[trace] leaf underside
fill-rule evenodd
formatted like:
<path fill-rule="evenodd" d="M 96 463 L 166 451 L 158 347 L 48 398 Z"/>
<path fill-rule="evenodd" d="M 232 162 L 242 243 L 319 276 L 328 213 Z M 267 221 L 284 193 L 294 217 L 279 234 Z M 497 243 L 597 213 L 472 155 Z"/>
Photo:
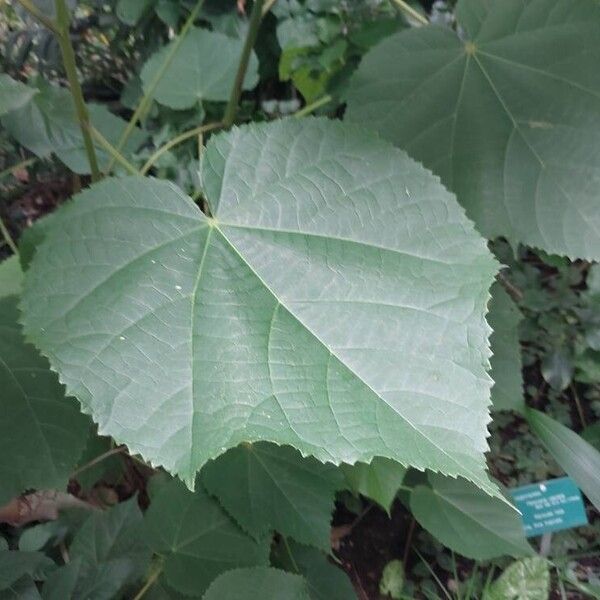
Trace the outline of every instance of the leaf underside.
<path fill-rule="evenodd" d="M 246 126 L 212 138 L 203 155 L 201 177 L 213 217 L 207 219 L 174 184 L 135 177 L 106 180 L 84 192 L 49 222 L 47 234 L 27 273 L 23 303 L 26 332 L 46 354 L 68 388 L 99 423 L 100 434 L 109 434 L 152 462 L 161 464 L 193 485 L 196 471 L 208 460 L 243 441 L 267 440 L 292 446 L 323 461 L 354 463 L 382 455 L 416 467 L 465 477 L 493 494 L 496 489 L 484 473 L 490 383 L 486 303 L 497 264 L 454 199 L 431 174 L 398 150 L 358 127 L 319 119 Z"/>
<path fill-rule="evenodd" d="M 366 55 L 348 91 L 347 120 L 369 122 L 375 129 L 441 176 L 485 236 L 491 238 L 499 235 L 557 254 L 590 259 L 600 259 L 600 211 L 598 201 L 600 179 L 600 5 L 592 0 L 459 0 L 456 13 L 461 37 L 448 28 L 429 26 L 405 31 L 388 38 Z"/>

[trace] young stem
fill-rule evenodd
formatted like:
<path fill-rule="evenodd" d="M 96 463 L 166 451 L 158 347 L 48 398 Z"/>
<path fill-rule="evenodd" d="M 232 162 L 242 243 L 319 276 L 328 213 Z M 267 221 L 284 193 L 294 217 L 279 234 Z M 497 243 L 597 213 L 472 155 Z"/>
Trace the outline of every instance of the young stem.
<path fill-rule="evenodd" d="M 305 106 L 301 109 L 294 113 L 294 117 L 299 118 L 303 117 L 310 114 L 315 110 L 322 106 L 327 104 L 332 101 L 332 96 L 328 95 L 325 95 L 312 103 Z"/>
<path fill-rule="evenodd" d="M 399 9 L 422 25 L 426 25 L 430 23 L 427 18 L 413 8 L 406 2 L 403 0 L 393 0 L 393 1 Z"/>
<path fill-rule="evenodd" d="M 168 52 L 165 57 L 164 61 L 145 91 L 145 92 L 117 143 L 116 150 L 120 153 L 134 130 L 136 125 L 143 117 L 146 113 L 153 99 L 155 89 L 170 65 L 176 53 L 198 15 L 202 7 L 204 0 L 199 0 L 188 17 L 176 39 L 172 43 Z M 105 169 L 110 172 L 116 160 L 114 155 Z"/>
<path fill-rule="evenodd" d="M 70 478 L 75 479 L 78 475 L 99 463 L 111 456 L 122 453 L 126 451 L 126 446 L 118 446 L 111 449 L 98 456 L 87 463 L 83 465 L 71 473 Z"/>
<path fill-rule="evenodd" d="M 4 238 L 7 244 L 13 252 L 17 257 L 19 253 L 17 246 L 4 223 L 0 217 L 0 232 Z"/>
<path fill-rule="evenodd" d="M 189 130 L 175 137 L 156 150 L 148 159 L 140 171 L 142 175 L 145 175 L 149 170 L 162 155 L 175 146 L 193 137 L 218 128 L 223 126 L 223 124 L 219 122 L 202 125 Z"/>
<path fill-rule="evenodd" d="M 152 572 L 143 586 L 134 597 L 133 600 L 141 600 L 147 592 L 154 584 L 162 572 L 163 568 L 162 564 Z"/>
<path fill-rule="evenodd" d="M 264 17 L 270 10 L 273 6 L 277 0 L 265 0 L 264 7 L 263 5 L 262 12 L 262 17 Z"/>
<path fill-rule="evenodd" d="M 100 175 L 95 149 L 90 132 L 90 120 L 80 84 L 77 75 L 75 57 L 69 34 L 70 22 L 70 16 L 64 0 L 55 0 L 56 22 L 58 30 L 57 37 L 63 60 L 64 66 L 69 84 L 84 142 L 85 149 L 90 166 L 92 181 L 99 181 Z"/>
<path fill-rule="evenodd" d="M 97 129 L 90 125 L 90 132 L 92 136 L 97 142 L 116 162 L 120 164 L 131 174 L 137 175 L 140 172 L 119 152 L 116 149 Z"/>
<path fill-rule="evenodd" d="M 235 120 L 242 91 L 243 83 L 249 62 L 251 53 L 257 36 L 262 16 L 262 9 L 264 0 L 254 0 L 254 4 L 251 13 L 248 32 L 246 38 L 242 51 L 234 83 L 231 92 L 229 100 L 224 113 L 223 122 L 224 127 L 229 128 Z"/>
<path fill-rule="evenodd" d="M 44 14 L 40 9 L 29 0 L 19 0 L 19 2 L 23 8 L 33 16 L 41 23 L 59 37 L 60 33 L 59 28 L 55 22 Z"/>

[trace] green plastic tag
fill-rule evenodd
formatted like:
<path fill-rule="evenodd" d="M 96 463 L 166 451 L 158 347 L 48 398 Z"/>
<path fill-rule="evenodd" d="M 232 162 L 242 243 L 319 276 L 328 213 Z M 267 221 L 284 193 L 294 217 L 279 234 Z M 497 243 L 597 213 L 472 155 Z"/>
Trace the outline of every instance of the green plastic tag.
<path fill-rule="evenodd" d="M 530 537 L 584 525 L 588 522 L 580 490 L 570 477 L 563 477 L 520 487 L 510 490 L 514 503 L 522 514 L 522 519 L 525 535 Z"/>

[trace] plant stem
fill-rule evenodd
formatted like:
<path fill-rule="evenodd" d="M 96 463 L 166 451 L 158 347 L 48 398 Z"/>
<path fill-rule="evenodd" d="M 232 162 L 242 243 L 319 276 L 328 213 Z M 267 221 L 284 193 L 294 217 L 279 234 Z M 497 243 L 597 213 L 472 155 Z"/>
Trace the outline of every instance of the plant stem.
<path fill-rule="evenodd" d="M 300 574 L 300 570 L 291 550 L 289 543 L 286 536 L 281 535 L 281 537 L 292 566 L 296 573 Z"/>
<path fill-rule="evenodd" d="M 0 217 L 0 232 L 3 236 L 7 244 L 15 255 L 19 256 L 19 251 L 16 244 L 13 239 L 3 221 Z"/>
<path fill-rule="evenodd" d="M 315 110 L 328 103 L 332 101 L 332 95 L 325 95 L 319 99 L 305 106 L 301 109 L 294 113 L 294 117 L 299 118 L 303 117 L 310 114 Z"/>
<path fill-rule="evenodd" d="M 426 25 L 430 23 L 427 18 L 413 8 L 404 0 L 393 0 L 393 1 L 399 9 L 422 25 Z"/>
<path fill-rule="evenodd" d="M 262 12 L 262 17 L 264 17 L 270 10 L 277 0 L 265 0 L 264 7 L 263 5 Z"/>
<path fill-rule="evenodd" d="M 35 163 L 39 159 L 36 157 L 31 157 L 33 158 L 26 159 L 7 168 L 1 171 L 0 172 L 0 180 L 5 178 L 14 173 L 15 170 L 23 169 Z"/>
<path fill-rule="evenodd" d="M 120 137 L 116 146 L 116 151 L 121 152 L 123 148 L 133 131 L 138 121 L 142 119 L 149 107 L 152 101 L 156 87 L 173 60 L 176 53 L 198 15 L 205 0 L 198 0 L 183 26 L 179 34 L 170 47 L 161 66 L 145 91 L 143 96 Z M 116 160 L 113 155 L 105 171 L 110 172 Z"/>
<path fill-rule="evenodd" d="M 118 446 L 107 451 L 88 462 L 71 473 L 70 478 L 75 479 L 78 475 L 99 463 L 111 456 L 122 453 L 126 451 L 126 448 L 123 444 L 122 446 Z"/>
<path fill-rule="evenodd" d="M 588 425 L 586 421 L 585 416 L 581 402 L 575 386 L 572 382 L 571 384 L 571 388 L 573 396 L 581 423 L 584 428 Z"/>
<path fill-rule="evenodd" d="M 70 16 L 64 0 L 55 0 L 56 19 L 58 28 L 57 39 L 61 52 L 64 66 L 82 134 L 91 172 L 92 182 L 100 179 L 100 173 L 95 150 L 90 131 L 90 123 L 89 114 L 84 100 L 82 90 L 77 75 L 75 57 L 69 34 L 70 22 Z"/>
<path fill-rule="evenodd" d="M 193 137 L 218 128 L 224 126 L 220 121 L 199 126 L 189 130 L 175 137 L 155 151 L 148 159 L 140 171 L 142 175 L 145 175 L 152 166 L 162 155 L 175 146 Z"/>
<path fill-rule="evenodd" d="M 233 124 L 238 110 L 238 106 L 242 91 L 243 83 L 249 62 L 252 49 L 256 40 L 262 16 L 262 9 L 264 0 L 254 0 L 254 4 L 251 13 L 248 32 L 246 38 L 242 51 L 234 83 L 231 92 L 229 100 L 224 113 L 223 122 L 224 127 L 229 128 Z"/>
<path fill-rule="evenodd" d="M 132 600 L 141 600 L 146 593 L 154 584 L 162 572 L 163 568 L 162 564 L 157 568 L 155 569 L 153 573 L 149 576 L 147 580 L 143 586 L 133 598 Z"/>
<path fill-rule="evenodd" d="M 97 129 L 90 125 L 90 131 L 93 136 L 101 147 L 114 158 L 114 161 L 120 164 L 130 173 L 136 175 L 140 172 L 119 152 L 117 150 Z"/>
<path fill-rule="evenodd" d="M 38 20 L 42 24 L 49 29 L 58 36 L 60 35 L 60 31 L 56 23 L 46 15 L 36 6 L 29 0 L 18 0 L 22 7 Z"/>

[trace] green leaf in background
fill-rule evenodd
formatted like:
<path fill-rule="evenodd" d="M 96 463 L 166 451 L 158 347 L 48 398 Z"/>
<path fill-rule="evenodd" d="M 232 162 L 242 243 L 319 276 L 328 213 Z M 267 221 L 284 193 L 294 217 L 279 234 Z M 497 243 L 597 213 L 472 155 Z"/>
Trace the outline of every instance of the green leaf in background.
<path fill-rule="evenodd" d="M 18 322 L 17 297 L 11 296 L 0 299 L 0 410 L 2 416 L 0 420 L 0 506 L 27 489 L 65 489 L 70 474 L 83 451 L 90 425 L 89 419 L 80 413 L 77 401 L 64 395 L 64 387 L 59 384 L 57 376 L 50 370 L 46 359 L 42 357 L 32 345 L 25 343 L 21 327 Z"/>
<path fill-rule="evenodd" d="M 156 3 L 156 0 L 118 0 L 116 8 L 116 15 L 122 22 L 130 26 L 135 26 L 146 13 L 149 12 Z"/>
<path fill-rule="evenodd" d="M 89 174 L 89 165 L 79 124 L 77 120 L 74 106 L 70 93 L 67 89 L 43 84 L 34 99 L 25 106 L 6 115 L 2 120 L 3 126 L 19 143 L 38 156 L 44 158 L 54 153 L 67 167 L 76 173 Z M 115 145 L 127 123 L 122 119 L 111 113 L 103 104 L 89 104 L 88 108 L 92 124 L 111 144 Z M 128 155 L 138 148 L 144 139 L 144 135 L 137 127 L 127 143 L 123 153 Z M 101 166 L 107 163 L 109 156 L 101 147 L 96 146 L 97 157 Z"/>
<path fill-rule="evenodd" d="M 82 560 L 77 558 L 53 571 L 46 580 L 42 589 L 42 595 L 43 600 L 64 600 L 70 598 L 76 598 L 74 595 L 81 568 Z"/>
<path fill-rule="evenodd" d="M 42 600 L 35 582 L 31 576 L 25 575 L 13 583 L 8 587 L 0 591 L 0 600 Z"/>
<path fill-rule="evenodd" d="M 21 578 L 27 575 L 37 580 L 41 580 L 45 579 L 55 566 L 53 561 L 40 552 L 31 552 L 0 550 L 0 590 L 4 590 L 10 587 Z"/>
<path fill-rule="evenodd" d="M 325 465 L 311 457 L 303 458 L 297 450 L 264 442 L 253 444 L 243 444 L 227 452 L 214 461 L 207 463 L 202 472 L 202 481 L 209 493 L 217 497 L 220 503 L 246 531 L 255 537 L 264 537 L 271 529 L 300 542 L 318 547 L 326 551 L 330 550 L 330 521 L 334 506 L 335 491 L 341 487 L 341 475 L 338 469 L 331 465 Z"/>
<path fill-rule="evenodd" d="M 137 503 L 137 498 L 133 497 L 129 500 L 118 504 L 106 511 L 99 511 L 89 517 L 78 530 L 69 548 L 69 554 L 72 558 L 81 560 L 74 598 L 92 598 L 96 600 L 113 600 L 122 588 L 139 580 L 145 575 L 150 563 L 151 552 L 144 539 L 142 515 Z"/>
<path fill-rule="evenodd" d="M 203 100 L 214 101 L 223 101 L 228 99 L 236 73 L 243 43 L 243 39 L 235 39 L 220 33 L 198 28 L 192 28 L 181 43 L 155 89 L 153 96 L 160 103 L 175 109 L 186 109 Z M 144 90 L 148 90 L 150 85 L 163 65 L 171 46 L 167 45 L 152 56 L 144 66 L 141 73 Z M 243 89 L 252 89 L 258 83 L 258 60 L 253 52 L 244 80 Z"/>
<path fill-rule="evenodd" d="M 307 582 L 300 576 L 268 567 L 256 567 L 231 570 L 218 577 L 212 584 L 204 596 L 202 600 L 263 600 L 267 599 L 288 600 L 312 600 L 308 588 Z"/>
<path fill-rule="evenodd" d="M 395 497 L 407 471 L 406 467 L 395 461 L 387 458 L 375 457 L 370 464 L 360 462 L 353 465 L 342 464 L 341 469 L 350 488 L 355 493 L 360 494 L 375 501 L 389 513 Z"/>
<path fill-rule="evenodd" d="M 488 321 L 493 331 L 490 337 L 490 344 L 492 352 L 491 363 L 491 376 L 494 382 L 492 390 L 492 405 L 495 410 L 514 410 L 521 413 L 524 411 L 524 400 L 521 353 L 519 337 L 519 325 L 521 318 L 521 313 L 500 283 L 496 282 L 491 289 L 492 297 L 488 317 Z"/>
<path fill-rule="evenodd" d="M 270 538 L 266 537 L 257 541 L 243 532 L 224 511 L 217 502 L 200 489 L 193 493 L 177 480 L 173 479 L 159 488 L 152 498 L 152 502 L 145 516 L 146 539 L 153 551 L 164 557 L 164 576 L 168 585 L 185 595 L 200 595 L 219 574 L 238 566 L 268 565 Z"/>
<path fill-rule="evenodd" d="M 354 77 L 348 93 L 347 120 L 366 122 L 442 177 L 442 181 L 453 190 L 483 235 L 492 239 L 499 235 L 558 254 L 589 259 L 600 259 L 600 210 L 596 195 L 600 181 L 600 75 L 600 5 L 593 0 L 459 0 L 457 10 L 460 35 L 445 27 L 431 26 L 408 30 L 386 39 L 367 54 Z"/>
<path fill-rule="evenodd" d="M 214 217 L 208 218 L 172 183 L 133 177 L 108 179 L 88 189 L 54 215 L 26 276 L 23 306 L 26 330 L 99 425 L 100 432 L 128 445 L 131 450 L 179 475 L 191 486 L 199 467 L 242 441 L 268 440 L 292 446 L 323 461 L 353 463 L 383 456 L 414 466 L 466 477 L 492 494 L 499 493 L 487 477 L 484 456 L 489 416 L 488 325 L 483 317 L 497 264 L 453 197 L 429 173 L 403 153 L 360 127 L 313 118 L 246 126 L 212 137 L 202 157 L 202 183 Z M 111 243 L 107 244 L 98 231 L 110 231 Z"/>
<path fill-rule="evenodd" d="M 567 352 L 562 349 L 556 349 L 548 353 L 543 359 L 541 365 L 541 372 L 544 379 L 554 390 L 561 391 L 565 390 L 571 383 L 574 369 L 572 358 Z"/>
<path fill-rule="evenodd" d="M 21 108 L 30 102 L 38 90 L 14 79 L 6 74 L 0 72 L 0 116 L 10 112 Z"/>
<path fill-rule="evenodd" d="M 18 295 L 21 291 L 23 275 L 18 256 L 11 256 L 10 258 L 3 260 L 0 264 L 0 298 L 12 295 Z"/>
<path fill-rule="evenodd" d="M 388 596 L 394 600 L 402 600 L 403 596 L 402 592 L 405 581 L 405 572 L 403 562 L 397 559 L 395 559 L 388 562 L 385 566 L 383 570 L 379 584 L 379 591 L 382 596 Z"/>
<path fill-rule="evenodd" d="M 595 448 L 600 451 L 600 421 L 587 426 L 583 429 L 581 433 L 581 437 Z"/>
<path fill-rule="evenodd" d="M 548 416 L 536 410 L 528 408 L 526 414 L 527 420 L 531 428 L 539 438 L 555 460 L 560 466 L 577 484 L 585 494 L 593 505 L 600 510 L 600 452 L 576 433 Z"/>
<path fill-rule="evenodd" d="M 117 483 L 124 471 L 122 456 L 115 454 L 91 466 L 76 474 L 75 478 L 83 490 L 90 490 L 97 483 L 101 481 L 112 484 Z M 78 468 L 86 464 L 114 448 L 111 438 L 97 435 L 95 426 L 90 432 L 85 448 L 81 457 L 78 462 Z"/>
<path fill-rule="evenodd" d="M 317 549 L 296 543 L 292 540 L 280 541 L 275 548 L 273 556 L 275 565 L 292 572 L 298 573 L 306 578 L 311 600 L 355 600 L 356 594 L 348 576 L 341 568 L 334 565 L 323 552 Z"/>
<path fill-rule="evenodd" d="M 416 486 L 410 496 L 410 507 L 416 520 L 430 533 L 445 545 L 464 556 L 476 560 L 487 560 L 505 555 L 519 557 L 531 555 L 533 551 L 525 537 L 518 512 L 507 503 L 487 495 L 472 484 L 462 479 L 454 479 L 436 474 L 428 474 L 430 487 L 422 485 Z"/>
<path fill-rule="evenodd" d="M 517 561 L 511 564 L 490 587 L 484 594 L 483 600 L 548 600 L 550 589 L 550 575 L 548 562 L 544 557 L 534 556 Z"/>

